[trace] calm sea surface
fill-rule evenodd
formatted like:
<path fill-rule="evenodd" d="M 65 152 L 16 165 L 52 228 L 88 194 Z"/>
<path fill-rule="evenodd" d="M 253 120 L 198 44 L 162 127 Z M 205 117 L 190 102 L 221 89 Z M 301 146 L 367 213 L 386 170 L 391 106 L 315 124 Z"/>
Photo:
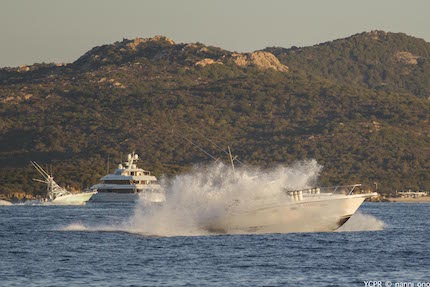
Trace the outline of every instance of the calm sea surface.
<path fill-rule="evenodd" d="M 382 281 L 384 285 L 389 280 L 394 287 L 396 282 L 414 282 L 416 287 L 421 282 L 430 282 L 430 204 L 386 203 L 366 203 L 362 205 L 357 220 L 349 222 L 346 229 L 359 231 L 320 233 L 170 237 L 145 236 L 126 232 L 107 231 L 102 229 L 86 230 L 78 226 L 106 226 L 119 224 L 134 214 L 134 204 L 102 204 L 90 203 L 85 206 L 74 207 L 48 206 L 28 206 L 20 205 L 0 207 L 0 286 L 206 286 L 365 286 L 364 281 Z M 376 225 L 384 224 L 383 230 Z"/>

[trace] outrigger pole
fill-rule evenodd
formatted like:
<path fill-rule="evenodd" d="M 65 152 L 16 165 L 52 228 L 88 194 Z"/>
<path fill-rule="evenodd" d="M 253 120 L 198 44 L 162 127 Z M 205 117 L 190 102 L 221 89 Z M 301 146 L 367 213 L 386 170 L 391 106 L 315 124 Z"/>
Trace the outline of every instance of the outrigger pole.
<path fill-rule="evenodd" d="M 235 171 L 234 164 L 234 160 L 235 160 L 237 156 L 236 156 L 233 158 L 232 156 L 230 147 L 228 145 L 228 150 L 231 163 L 232 167 L 233 175 Z"/>
<path fill-rule="evenodd" d="M 30 162 L 33 166 L 45 179 L 46 180 L 48 180 L 50 176 L 40 165 L 33 161 L 30 161 Z"/>
<path fill-rule="evenodd" d="M 189 127 L 192 131 L 196 133 L 212 144 L 218 149 L 223 152 L 231 158 L 232 158 L 232 156 L 231 151 L 228 151 L 224 149 L 218 145 L 210 139 L 205 136 L 198 131 L 190 127 Z M 187 141 L 198 148 L 206 154 L 216 161 L 220 160 L 219 159 L 219 158 L 216 159 L 211 155 L 196 144 L 178 132 L 172 129 L 172 132 L 180 136 Z M 233 159 L 233 161 L 236 161 L 246 168 L 250 169 L 251 168 L 237 158 L 237 156 L 236 155 Z"/>
<path fill-rule="evenodd" d="M 34 181 L 41 182 L 47 184 L 47 189 L 49 198 L 52 200 L 56 198 L 57 196 L 70 193 L 70 192 L 61 187 L 54 181 L 52 176 L 45 171 L 41 166 L 34 161 L 30 161 L 30 162 L 37 171 L 41 174 L 45 181 L 37 179 L 33 179 Z"/>
<path fill-rule="evenodd" d="M 172 132 L 178 135 L 191 144 L 196 147 L 210 157 L 216 162 L 220 159 L 218 158 L 216 158 L 199 146 L 192 141 L 188 139 L 184 136 L 178 132 L 172 129 Z"/>
<path fill-rule="evenodd" d="M 249 169 L 249 167 L 244 164 L 244 163 L 237 159 L 237 155 L 233 157 L 231 151 L 230 146 L 228 146 L 228 152 L 224 150 L 212 141 L 206 137 L 199 133 L 199 135 L 200 135 L 213 144 L 219 149 L 221 150 L 228 155 L 231 163 L 233 175 L 234 175 L 235 171 L 234 161 L 236 160 L 244 166 Z M 220 159 L 218 158 L 216 158 L 212 155 L 206 151 L 198 145 L 192 141 L 190 140 L 180 133 L 172 129 L 172 133 L 174 133 L 177 135 L 178 135 L 191 144 L 196 147 L 210 157 L 216 162 Z"/>

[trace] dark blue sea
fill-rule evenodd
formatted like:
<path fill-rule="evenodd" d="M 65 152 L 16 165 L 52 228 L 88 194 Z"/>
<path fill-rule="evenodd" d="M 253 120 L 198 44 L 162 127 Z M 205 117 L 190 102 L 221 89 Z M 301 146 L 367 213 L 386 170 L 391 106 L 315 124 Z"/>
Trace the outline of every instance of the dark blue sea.
<path fill-rule="evenodd" d="M 191 236 L 162 237 L 106 228 L 119 225 L 135 214 L 134 204 L 115 204 L 89 203 L 85 206 L 45 206 L 17 205 L 0 207 L 0 286 L 7 286 L 374 286 L 367 281 L 380 281 L 383 286 L 406 286 L 430 286 L 430 207 L 429 203 L 365 203 L 360 207 L 358 216 L 351 218 L 342 232 L 283 234 Z M 415 285 L 394 285 L 411 282 Z"/>

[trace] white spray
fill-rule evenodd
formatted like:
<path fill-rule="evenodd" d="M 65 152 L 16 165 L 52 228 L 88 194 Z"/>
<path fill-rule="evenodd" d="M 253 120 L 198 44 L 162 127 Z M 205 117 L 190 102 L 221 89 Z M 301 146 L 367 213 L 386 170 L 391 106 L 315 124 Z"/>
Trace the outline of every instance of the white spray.
<path fill-rule="evenodd" d="M 187 236 L 204 235 L 210 233 L 204 225 L 215 218 L 222 217 L 233 206 L 239 204 L 243 208 L 251 209 L 256 206 L 262 206 L 278 202 L 282 200 L 289 200 L 283 189 L 292 190 L 304 189 L 315 185 L 319 174 L 322 168 L 314 159 L 297 163 L 289 167 L 279 166 L 269 170 L 236 168 L 233 175 L 230 167 L 220 163 L 202 166 L 195 166 L 191 172 L 179 175 L 172 178 L 165 178 L 161 180 L 161 185 L 166 191 L 166 201 L 162 204 L 149 204 L 142 200 L 137 202 L 133 216 L 122 224 L 111 226 L 86 227 L 80 224 L 75 224 L 62 229 L 69 231 L 119 231 L 136 233 L 151 236 Z M 383 229 L 383 223 L 370 215 L 353 216 L 343 230 L 346 231 L 377 230 Z M 364 221 L 376 223 L 370 227 Z M 379 226 L 373 228 L 375 224 Z"/>
<path fill-rule="evenodd" d="M 196 166 L 190 173 L 179 175 L 171 179 L 162 180 L 162 185 L 167 192 L 167 201 L 160 206 L 148 205 L 142 201 L 138 203 L 134 215 L 131 219 L 128 227 L 135 232 L 162 236 L 185 235 L 199 235 L 208 233 L 202 226 L 212 219 L 222 216 L 231 205 L 238 204 L 249 207 L 269 201 L 274 202 L 287 199 L 282 189 L 301 189 L 314 185 L 321 169 L 315 160 L 295 163 L 292 167 L 279 166 L 270 170 L 251 170 L 244 168 L 236 168 L 234 175 L 228 166 L 218 163 L 207 166 Z"/>

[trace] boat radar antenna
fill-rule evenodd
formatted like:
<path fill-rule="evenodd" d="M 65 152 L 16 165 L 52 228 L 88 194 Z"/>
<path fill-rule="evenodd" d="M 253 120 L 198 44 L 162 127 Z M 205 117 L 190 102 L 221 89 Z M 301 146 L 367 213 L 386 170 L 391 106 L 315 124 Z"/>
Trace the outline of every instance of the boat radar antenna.
<path fill-rule="evenodd" d="M 44 180 L 37 179 L 33 179 L 34 181 L 43 183 L 47 184 L 47 190 L 48 196 L 50 200 L 53 200 L 59 196 L 71 193 L 65 189 L 61 187 L 54 181 L 53 176 L 52 176 L 45 171 L 41 166 L 34 161 L 30 161 L 30 162 L 33 166 L 42 176 Z"/>
<path fill-rule="evenodd" d="M 138 160 L 138 154 L 134 153 L 136 152 L 134 151 L 130 154 L 128 154 L 128 158 L 126 159 L 128 159 L 126 164 L 128 169 L 131 169 L 133 165 L 134 162 Z"/>

